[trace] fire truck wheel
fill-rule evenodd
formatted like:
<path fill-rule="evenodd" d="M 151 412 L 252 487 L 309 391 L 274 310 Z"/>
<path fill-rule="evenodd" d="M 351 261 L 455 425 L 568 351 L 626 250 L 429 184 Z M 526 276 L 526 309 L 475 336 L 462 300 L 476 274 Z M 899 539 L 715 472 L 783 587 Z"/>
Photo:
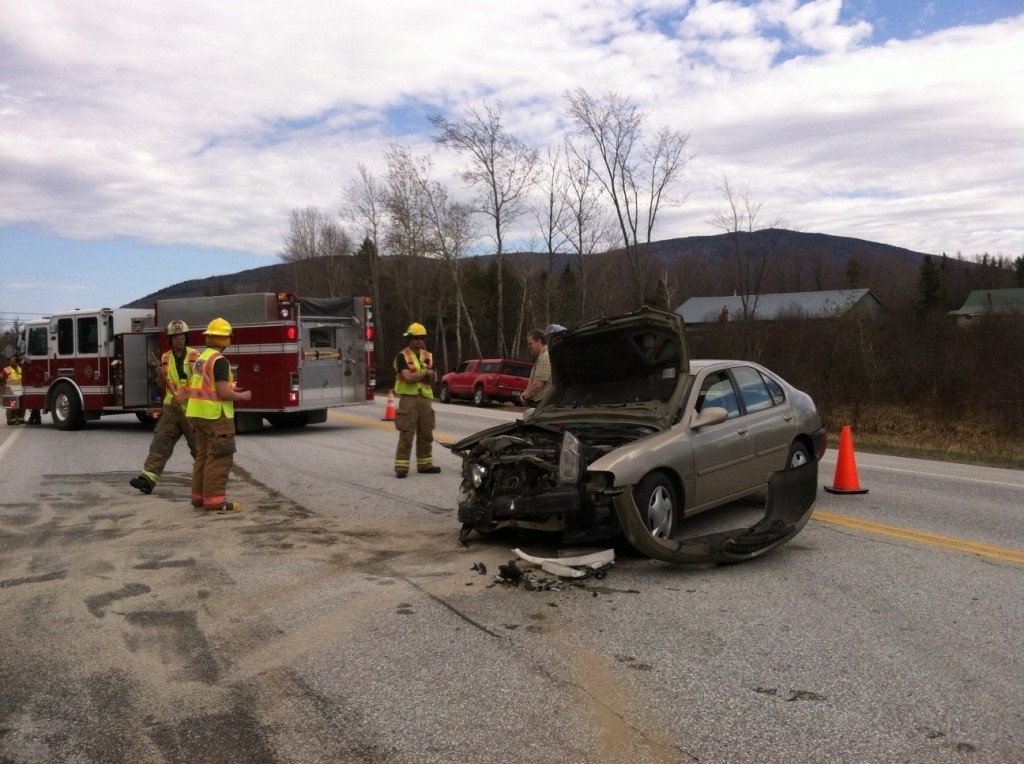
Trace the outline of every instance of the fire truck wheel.
<path fill-rule="evenodd" d="M 294 412 L 290 413 L 282 413 L 266 415 L 267 420 L 275 429 L 288 429 L 306 426 L 309 422 L 308 416 L 306 412 Z"/>
<path fill-rule="evenodd" d="M 69 384 L 62 384 L 55 391 L 51 405 L 52 420 L 57 428 L 63 430 L 78 430 L 85 426 L 85 418 L 77 392 Z"/>

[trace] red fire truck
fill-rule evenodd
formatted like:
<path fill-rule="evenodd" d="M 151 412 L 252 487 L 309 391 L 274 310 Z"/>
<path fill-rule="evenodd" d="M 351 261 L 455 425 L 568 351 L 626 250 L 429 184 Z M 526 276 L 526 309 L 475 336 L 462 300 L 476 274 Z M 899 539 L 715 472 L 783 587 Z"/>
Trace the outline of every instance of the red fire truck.
<path fill-rule="evenodd" d="M 368 297 L 302 298 L 283 292 L 169 299 L 157 302 L 154 310 L 125 309 L 77 310 L 56 314 L 47 319 L 26 322 L 21 342 L 23 386 L 20 396 L 4 395 L 4 407 L 49 410 L 54 424 L 62 430 L 78 429 L 103 415 L 134 413 L 144 422 L 159 410 L 159 393 L 155 384 L 155 363 L 168 344 L 161 328 L 170 320 L 183 320 L 190 326 L 189 345 L 204 348 L 203 332 L 211 319 L 221 317 L 233 325 L 232 345 L 223 352 L 231 363 L 239 385 L 253 390 L 252 400 L 235 404 L 236 430 L 243 432 L 262 428 L 264 418 L 275 427 L 292 427 L 327 421 L 327 409 L 373 400 L 375 380 L 373 311 Z"/>

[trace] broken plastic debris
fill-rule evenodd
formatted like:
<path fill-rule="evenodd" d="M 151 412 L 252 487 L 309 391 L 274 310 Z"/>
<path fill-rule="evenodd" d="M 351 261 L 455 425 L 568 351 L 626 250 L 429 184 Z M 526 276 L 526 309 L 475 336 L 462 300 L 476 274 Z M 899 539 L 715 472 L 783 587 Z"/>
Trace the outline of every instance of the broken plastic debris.
<path fill-rule="evenodd" d="M 587 555 L 573 557 L 551 558 L 546 558 L 530 555 L 517 548 L 512 550 L 514 554 L 526 561 L 540 566 L 545 572 L 563 578 L 582 578 L 596 574 L 614 563 L 614 550 L 610 549 Z"/>

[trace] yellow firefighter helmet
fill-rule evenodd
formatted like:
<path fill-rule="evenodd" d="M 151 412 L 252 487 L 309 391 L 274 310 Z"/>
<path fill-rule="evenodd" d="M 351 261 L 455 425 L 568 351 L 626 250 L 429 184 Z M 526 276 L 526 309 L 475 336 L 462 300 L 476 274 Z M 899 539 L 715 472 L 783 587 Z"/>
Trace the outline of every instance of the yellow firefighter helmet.
<path fill-rule="evenodd" d="M 222 318 L 214 318 L 208 325 L 204 333 L 206 335 L 229 337 L 232 333 L 232 328 L 229 322 Z"/>
<path fill-rule="evenodd" d="M 181 334 L 187 335 L 189 331 L 189 327 L 184 321 L 178 320 L 174 320 L 166 325 L 166 334 L 170 337 Z"/>
<path fill-rule="evenodd" d="M 427 334 L 426 328 L 420 323 L 411 323 L 403 335 L 406 337 L 425 337 Z"/>

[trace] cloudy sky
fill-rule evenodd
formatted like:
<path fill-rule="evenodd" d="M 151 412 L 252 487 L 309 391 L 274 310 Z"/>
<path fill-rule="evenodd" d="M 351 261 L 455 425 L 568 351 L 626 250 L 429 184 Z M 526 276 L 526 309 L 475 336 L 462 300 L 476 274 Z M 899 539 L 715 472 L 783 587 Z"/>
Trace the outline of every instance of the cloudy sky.
<path fill-rule="evenodd" d="M 0 0 L 0 324 L 74 307 L 120 306 L 175 282 L 275 263 L 291 210 L 311 205 L 336 215 L 359 162 L 382 175 L 384 150 L 393 142 L 435 158 L 435 176 L 458 190 L 457 160 L 434 149 L 430 114 L 459 119 L 468 108 L 501 101 L 507 128 L 538 148 L 556 144 L 564 128 L 562 97 L 580 87 L 597 96 L 612 91 L 636 101 L 649 116 L 647 125 L 689 132 L 691 160 L 679 186 L 689 200 L 662 218 L 655 239 L 717 233 L 708 223 L 723 176 L 764 202 L 763 215 L 803 230 L 859 237 L 931 253 L 1024 255 L 1024 3 L 1020 0 L 899 0 L 690 0 L 450 0 L 335 0 L 145 0 Z"/>

